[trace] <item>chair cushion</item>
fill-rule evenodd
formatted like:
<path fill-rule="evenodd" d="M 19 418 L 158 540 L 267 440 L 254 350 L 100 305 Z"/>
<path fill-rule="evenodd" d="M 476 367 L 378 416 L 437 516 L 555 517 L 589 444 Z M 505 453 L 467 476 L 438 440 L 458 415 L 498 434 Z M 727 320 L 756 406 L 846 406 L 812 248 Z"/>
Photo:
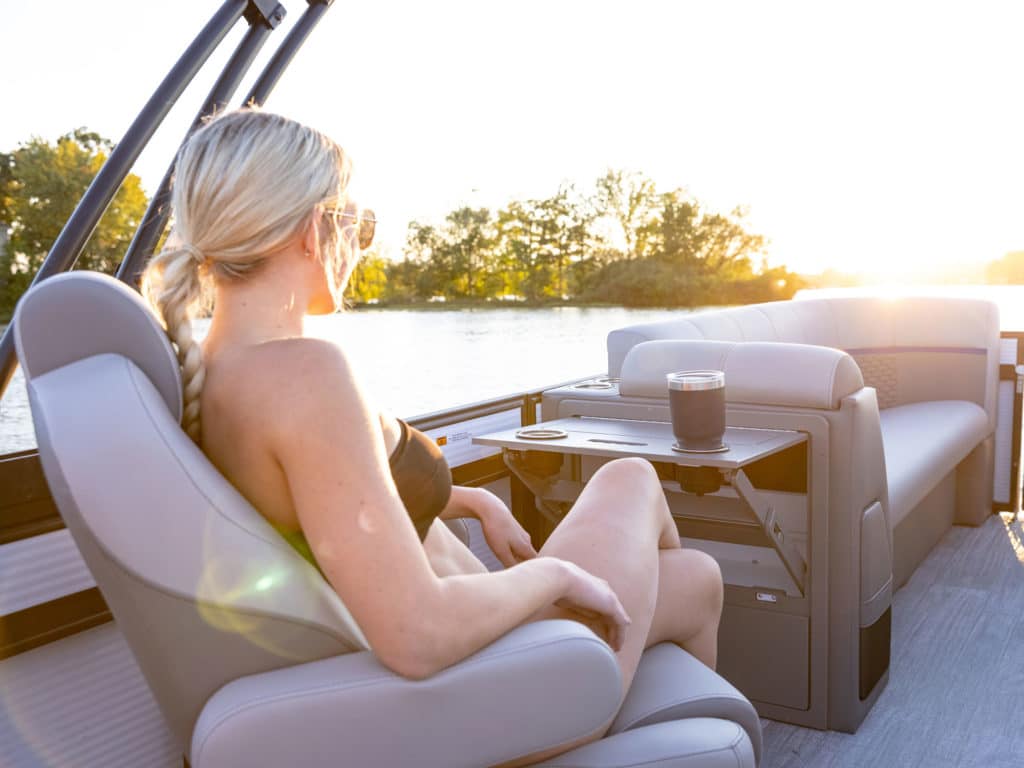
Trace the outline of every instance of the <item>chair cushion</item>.
<path fill-rule="evenodd" d="M 671 643 L 661 643 L 646 650 L 642 656 L 630 688 L 609 731 L 610 735 L 665 722 L 702 717 L 720 718 L 736 723 L 747 732 L 756 761 L 761 760 L 762 738 L 760 719 L 752 704 L 736 689 L 723 678 L 678 646 Z"/>
<path fill-rule="evenodd" d="M 978 404 L 965 401 L 947 400 L 913 403 L 889 408 L 879 412 L 889 492 L 890 520 L 894 527 L 951 471 L 987 436 L 990 430 L 987 415 Z"/>
<path fill-rule="evenodd" d="M 536 768 L 755 768 L 758 764 L 746 731 L 734 722 L 711 718 L 693 718 L 660 723 L 616 734 L 567 752 L 537 765 Z"/>

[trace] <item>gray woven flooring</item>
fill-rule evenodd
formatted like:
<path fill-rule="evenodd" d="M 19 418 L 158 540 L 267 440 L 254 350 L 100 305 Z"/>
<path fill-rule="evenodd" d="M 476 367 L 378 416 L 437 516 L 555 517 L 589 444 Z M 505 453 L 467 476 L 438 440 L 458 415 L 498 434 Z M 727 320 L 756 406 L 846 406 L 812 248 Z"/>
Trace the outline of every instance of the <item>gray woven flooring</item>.
<path fill-rule="evenodd" d="M 894 598 L 892 662 L 888 686 L 855 735 L 818 731 L 764 720 L 765 752 L 762 768 L 805 766 L 875 768 L 926 766 L 933 768 L 1007 768 L 1024 766 L 1024 544 L 1024 524 L 1007 516 L 994 516 L 979 528 L 953 527 Z"/>

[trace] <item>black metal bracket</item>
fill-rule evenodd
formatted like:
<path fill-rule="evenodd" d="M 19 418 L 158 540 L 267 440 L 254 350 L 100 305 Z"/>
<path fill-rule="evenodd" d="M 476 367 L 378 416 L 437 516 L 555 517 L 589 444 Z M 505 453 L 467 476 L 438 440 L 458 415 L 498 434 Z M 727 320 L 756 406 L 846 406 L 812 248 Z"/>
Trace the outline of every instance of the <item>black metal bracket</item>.
<path fill-rule="evenodd" d="M 271 29 L 276 28 L 283 20 L 287 12 L 284 6 L 274 0 L 248 0 L 248 4 L 244 14 L 246 21 L 251 25 L 260 23 Z"/>
<path fill-rule="evenodd" d="M 242 103 L 263 106 L 271 92 L 298 50 L 332 4 L 334 0 L 307 0 L 308 6 L 289 31 L 285 39 L 269 61 Z"/>

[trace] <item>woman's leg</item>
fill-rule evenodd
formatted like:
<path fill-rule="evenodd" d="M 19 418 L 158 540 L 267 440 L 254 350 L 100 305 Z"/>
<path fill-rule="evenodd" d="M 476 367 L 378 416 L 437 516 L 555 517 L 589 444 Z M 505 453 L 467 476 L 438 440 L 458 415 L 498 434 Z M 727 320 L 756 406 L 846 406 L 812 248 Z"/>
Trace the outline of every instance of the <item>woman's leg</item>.
<path fill-rule="evenodd" d="M 646 648 L 661 642 L 675 642 L 709 667 L 715 670 L 717 659 L 717 638 L 723 603 L 724 590 L 720 568 L 712 557 L 698 550 L 681 549 L 660 552 L 659 582 L 657 599 Z"/>
<path fill-rule="evenodd" d="M 716 638 L 722 588 L 716 562 L 701 553 L 681 549 L 678 534 L 654 468 L 644 459 L 622 459 L 603 465 L 590 480 L 573 507 L 542 547 L 540 554 L 566 558 L 607 581 L 615 591 L 632 620 L 623 646 L 617 654 L 623 681 L 623 697 L 628 690 L 643 652 L 649 645 L 668 640 L 678 643 L 706 663 L 715 663 Z M 528 765 L 600 738 L 602 732 L 508 763 L 504 768 Z M 552 605 L 536 614 L 534 619 L 569 618 L 588 624 L 584 618 Z"/>
<path fill-rule="evenodd" d="M 630 458 L 617 460 L 603 465 L 588 482 L 573 507 L 544 544 L 540 553 L 569 560 L 607 581 L 616 593 L 631 619 L 624 644 L 617 654 L 623 682 L 623 696 L 629 688 L 641 655 L 646 647 L 659 598 L 662 555 L 681 551 L 677 532 L 655 470 L 648 461 Z M 552 606 L 540 612 L 535 618 L 582 618 L 568 609 Z M 669 628 L 668 621 L 659 624 L 659 634 Z M 669 598 L 674 597 L 674 590 L 665 590 Z"/>

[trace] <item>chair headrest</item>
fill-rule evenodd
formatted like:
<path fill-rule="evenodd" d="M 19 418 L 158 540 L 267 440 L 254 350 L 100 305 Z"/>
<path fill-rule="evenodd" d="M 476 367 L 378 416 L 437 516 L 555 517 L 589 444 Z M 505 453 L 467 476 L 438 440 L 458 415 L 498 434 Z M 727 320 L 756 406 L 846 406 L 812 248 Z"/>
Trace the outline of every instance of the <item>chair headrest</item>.
<path fill-rule="evenodd" d="M 14 318 L 14 335 L 18 357 L 28 380 L 79 360 L 103 353 L 119 354 L 129 359 L 145 373 L 165 401 L 172 415 L 180 421 L 182 413 L 182 392 L 179 364 L 163 327 L 139 294 L 115 278 L 97 272 L 75 271 L 54 276 L 34 286 L 19 301 Z"/>

